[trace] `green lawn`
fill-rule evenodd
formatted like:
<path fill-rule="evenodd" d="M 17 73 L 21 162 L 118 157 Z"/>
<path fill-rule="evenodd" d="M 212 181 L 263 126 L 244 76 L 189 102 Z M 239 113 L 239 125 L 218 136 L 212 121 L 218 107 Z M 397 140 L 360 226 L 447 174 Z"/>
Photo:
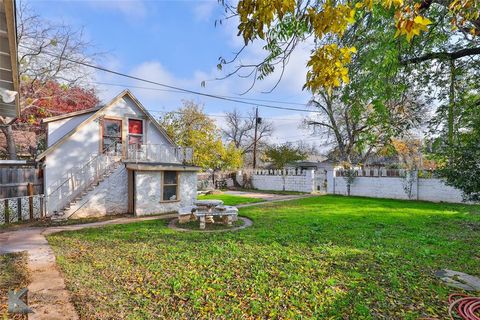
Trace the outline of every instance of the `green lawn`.
<path fill-rule="evenodd" d="M 27 315 L 15 315 L 9 314 L 7 310 L 8 304 L 8 292 L 11 290 L 17 290 L 28 286 L 29 280 L 29 275 L 27 267 L 27 253 L 8 253 L 6 254 L 0 254 L 0 319 L 27 319 Z"/>
<path fill-rule="evenodd" d="M 210 195 L 202 195 L 198 196 L 199 201 L 200 200 L 205 200 L 216 199 L 221 200 L 223 201 L 225 205 L 229 205 L 234 206 L 241 204 L 253 203 L 265 201 L 263 199 L 259 198 L 254 198 L 241 196 L 225 194 L 212 194 Z"/>
<path fill-rule="evenodd" d="M 219 233 L 177 232 L 166 228 L 167 221 L 161 220 L 56 234 L 49 237 L 76 307 L 83 318 L 108 319 L 112 318 L 149 319 L 165 317 L 172 318 L 236 319 L 244 318 L 367 319 L 417 319 L 421 316 L 446 318 L 448 294 L 457 291 L 441 284 L 433 275 L 436 269 L 448 268 L 480 276 L 480 210 L 478 206 L 455 205 L 333 196 L 322 196 L 241 209 L 240 214 L 249 217 L 255 223 L 252 227 L 236 232 Z"/>

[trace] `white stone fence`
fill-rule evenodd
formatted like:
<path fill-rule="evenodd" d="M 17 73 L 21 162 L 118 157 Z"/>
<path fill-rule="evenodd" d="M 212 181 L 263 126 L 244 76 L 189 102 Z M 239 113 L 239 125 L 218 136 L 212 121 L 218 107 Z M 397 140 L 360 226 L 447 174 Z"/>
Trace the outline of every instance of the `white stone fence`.
<path fill-rule="evenodd" d="M 310 193 L 316 190 L 315 181 L 315 170 L 301 170 L 287 169 L 285 170 L 257 170 L 241 171 L 237 172 L 236 177 L 237 182 L 241 185 L 245 185 L 244 177 L 248 177 L 252 188 L 260 190 L 285 191 L 293 191 Z"/>
<path fill-rule="evenodd" d="M 44 195 L 34 195 L 30 196 L 9 198 L 0 199 L 0 224 L 6 224 L 14 222 L 24 221 L 29 220 L 35 220 L 44 217 Z"/>
<path fill-rule="evenodd" d="M 281 170 L 277 169 L 255 169 L 250 171 L 252 175 L 257 175 L 278 176 L 306 176 L 308 170 L 309 171 L 313 171 L 311 170 L 291 169 L 285 169 Z"/>
<path fill-rule="evenodd" d="M 355 171 L 353 182 L 350 186 L 350 195 L 358 196 L 399 199 L 422 200 L 436 202 L 444 202 L 459 203 L 463 202 L 462 192 L 456 188 L 446 185 L 442 179 L 436 177 L 432 171 L 412 171 L 393 169 L 359 169 Z M 335 169 L 328 170 L 325 176 L 325 170 L 264 170 L 255 170 L 239 171 L 236 175 L 236 181 L 244 187 L 247 178 L 249 183 L 247 187 L 259 190 L 312 192 L 324 192 L 330 194 L 348 195 L 346 171 Z"/>
<path fill-rule="evenodd" d="M 380 169 L 370 169 L 366 170 L 356 170 L 353 182 L 350 186 L 350 195 L 383 198 L 422 200 L 436 202 L 444 202 L 459 203 L 463 201 L 462 192 L 456 188 L 446 185 L 442 179 L 435 177 L 434 173 L 430 171 L 415 171 Z M 348 190 L 347 180 L 343 170 L 333 170 L 327 172 L 327 194 L 333 194 L 348 195 Z"/>

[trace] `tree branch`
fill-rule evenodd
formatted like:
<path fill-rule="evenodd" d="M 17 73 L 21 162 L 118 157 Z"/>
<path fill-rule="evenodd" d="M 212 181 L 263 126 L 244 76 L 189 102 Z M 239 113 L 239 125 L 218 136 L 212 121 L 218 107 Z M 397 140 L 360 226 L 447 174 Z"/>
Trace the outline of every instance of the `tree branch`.
<path fill-rule="evenodd" d="M 405 66 L 414 63 L 420 63 L 425 61 L 437 59 L 438 60 L 454 60 L 462 58 L 468 56 L 480 55 L 480 47 L 476 47 L 474 48 L 469 48 L 463 49 L 453 52 L 435 52 L 426 54 L 422 56 L 403 60 L 400 60 L 400 64 Z"/>

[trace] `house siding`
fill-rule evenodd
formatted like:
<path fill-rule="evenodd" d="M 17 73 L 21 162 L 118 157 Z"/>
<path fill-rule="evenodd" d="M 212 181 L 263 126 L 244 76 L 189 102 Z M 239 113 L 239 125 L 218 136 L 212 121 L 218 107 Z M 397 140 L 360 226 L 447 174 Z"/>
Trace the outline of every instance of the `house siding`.
<path fill-rule="evenodd" d="M 178 176 L 179 188 L 178 186 L 179 197 L 180 201 L 170 202 L 162 202 L 162 171 L 135 171 L 135 215 L 139 216 L 159 214 L 178 211 L 180 207 L 192 205 L 196 198 L 196 194 L 197 176 L 196 172 L 179 172 Z"/>

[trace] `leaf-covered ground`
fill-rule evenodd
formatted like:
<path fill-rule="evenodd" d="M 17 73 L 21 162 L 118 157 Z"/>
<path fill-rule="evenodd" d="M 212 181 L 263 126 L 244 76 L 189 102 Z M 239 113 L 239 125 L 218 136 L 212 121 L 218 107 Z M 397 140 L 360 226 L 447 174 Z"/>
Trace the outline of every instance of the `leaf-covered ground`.
<path fill-rule="evenodd" d="M 221 222 L 217 219 L 214 223 L 207 223 L 204 230 L 226 230 L 240 227 L 244 225 L 245 224 L 243 220 L 242 219 L 238 219 L 237 221 L 232 222 L 232 225 L 230 226 Z M 175 227 L 183 229 L 187 229 L 197 231 L 203 231 L 201 230 L 200 229 L 200 224 L 199 220 L 194 220 L 196 221 L 192 221 L 185 223 L 179 223 L 178 220 L 175 224 Z"/>
<path fill-rule="evenodd" d="M 8 305 L 8 292 L 11 290 L 18 290 L 27 287 L 29 282 L 29 275 L 27 267 L 27 253 L 7 253 L 0 255 L 0 319 L 27 319 L 27 315 L 15 315 L 9 314 L 7 309 Z"/>
<path fill-rule="evenodd" d="M 225 194 L 212 194 L 210 195 L 202 195 L 198 196 L 199 201 L 200 200 L 209 200 L 214 199 L 223 201 L 225 205 L 229 205 L 234 206 L 241 204 L 253 203 L 260 202 L 264 201 L 264 200 L 260 198 L 256 198 L 241 196 Z"/>
<path fill-rule="evenodd" d="M 268 318 L 337 319 L 417 319 L 423 316 L 445 318 L 447 310 L 447 294 L 457 291 L 441 284 L 433 275 L 436 269 L 448 268 L 480 276 L 480 220 L 479 207 L 337 196 L 323 196 L 241 209 L 239 213 L 253 220 L 254 226 L 237 232 L 217 233 L 189 233 L 172 231 L 166 227 L 167 221 L 161 220 L 56 234 L 49 237 L 78 311 L 85 319 L 151 319 L 155 318 L 226 319 Z"/>

